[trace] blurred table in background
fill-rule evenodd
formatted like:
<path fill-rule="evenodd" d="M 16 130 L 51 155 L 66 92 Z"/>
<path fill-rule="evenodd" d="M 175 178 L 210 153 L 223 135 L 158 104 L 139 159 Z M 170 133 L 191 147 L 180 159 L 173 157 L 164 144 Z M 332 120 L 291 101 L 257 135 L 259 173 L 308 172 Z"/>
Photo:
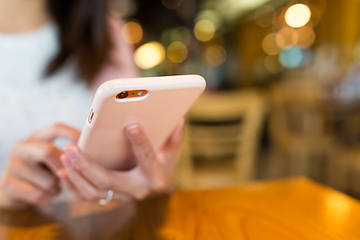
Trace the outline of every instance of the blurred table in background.
<path fill-rule="evenodd" d="M 96 203 L 82 202 L 76 202 L 56 204 L 48 208 L 32 209 L 22 212 L 0 211 L 0 239 L 20 239 L 24 240 L 61 239 L 97 239 L 148 240 L 152 239 L 167 240 L 181 240 L 204 239 L 218 240 L 223 239 L 245 240 L 249 239 L 254 240 L 286 240 L 360 240 L 360 203 L 352 198 L 303 178 L 268 182 L 260 182 L 240 185 L 235 188 L 192 191 L 177 191 L 171 196 L 155 198 L 138 203 L 111 203 L 102 207 Z"/>

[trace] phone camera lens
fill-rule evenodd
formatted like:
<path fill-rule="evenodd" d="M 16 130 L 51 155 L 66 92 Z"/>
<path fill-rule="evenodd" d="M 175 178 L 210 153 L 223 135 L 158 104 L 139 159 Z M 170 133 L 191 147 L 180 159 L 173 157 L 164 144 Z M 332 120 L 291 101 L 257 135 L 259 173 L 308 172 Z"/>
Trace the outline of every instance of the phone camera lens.
<path fill-rule="evenodd" d="M 129 93 L 126 91 L 119 93 L 117 96 L 118 99 L 123 99 L 127 97 L 128 97 Z"/>

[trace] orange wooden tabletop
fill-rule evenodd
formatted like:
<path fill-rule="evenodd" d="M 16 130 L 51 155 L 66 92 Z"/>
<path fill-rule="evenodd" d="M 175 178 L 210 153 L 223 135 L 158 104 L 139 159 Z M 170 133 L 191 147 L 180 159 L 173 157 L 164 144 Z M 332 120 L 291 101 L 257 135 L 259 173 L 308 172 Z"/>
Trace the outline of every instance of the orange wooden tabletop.
<path fill-rule="evenodd" d="M 270 240 L 301 240 L 356 240 L 360 239 L 360 203 L 352 198 L 303 178 L 253 183 L 241 185 L 230 189 L 222 189 L 197 191 L 179 191 L 168 197 L 155 198 L 138 203 L 119 203 L 113 202 L 105 206 L 101 206 L 95 203 L 81 202 L 60 203 L 54 204 L 50 207 L 39 209 L 29 209 L 22 212 L 0 211 L 0 239 L 29 239 L 33 240 L 50 239 L 123 239 L 145 240 L 150 239 L 185 240 L 189 239 L 214 240 L 222 239 L 251 240 L 263 239 Z"/>

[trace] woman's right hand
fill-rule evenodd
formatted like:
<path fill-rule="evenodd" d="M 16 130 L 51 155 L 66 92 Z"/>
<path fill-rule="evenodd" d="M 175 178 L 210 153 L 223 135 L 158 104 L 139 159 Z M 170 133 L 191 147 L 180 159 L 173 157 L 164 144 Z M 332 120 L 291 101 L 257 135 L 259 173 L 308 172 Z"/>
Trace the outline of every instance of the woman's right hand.
<path fill-rule="evenodd" d="M 0 208 L 20 209 L 30 205 L 40 205 L 47 204 L 54 195 L 58 194 L 60 190 L 57 175 L 62 168 L 59 158 L 62 152 L 54 146 L 52 141 L 57 138 L 64 138 L 76 143 L 80 135 L 80 132 L 67 126 L 61 124 L 57 124 L 48 128 L 39 131 L 33 134 L 26 140 L 16 144 L 13 148 L 12 155 L 8 161 L 5 173 L 0 181 Z"/>

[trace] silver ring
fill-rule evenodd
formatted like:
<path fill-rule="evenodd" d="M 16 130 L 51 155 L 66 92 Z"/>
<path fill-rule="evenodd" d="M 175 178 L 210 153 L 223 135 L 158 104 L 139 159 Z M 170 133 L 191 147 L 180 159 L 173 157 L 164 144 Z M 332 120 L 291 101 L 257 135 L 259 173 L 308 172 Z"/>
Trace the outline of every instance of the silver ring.
<path fill-rule="evenodd" d="M 113 191 L 111 190 L 110 189 L 107 193 L 107 197 L 104 199 L 100 199 L 98 203 L 101 205 L 105 205 L 109 203 L 113 198 Z"/>

